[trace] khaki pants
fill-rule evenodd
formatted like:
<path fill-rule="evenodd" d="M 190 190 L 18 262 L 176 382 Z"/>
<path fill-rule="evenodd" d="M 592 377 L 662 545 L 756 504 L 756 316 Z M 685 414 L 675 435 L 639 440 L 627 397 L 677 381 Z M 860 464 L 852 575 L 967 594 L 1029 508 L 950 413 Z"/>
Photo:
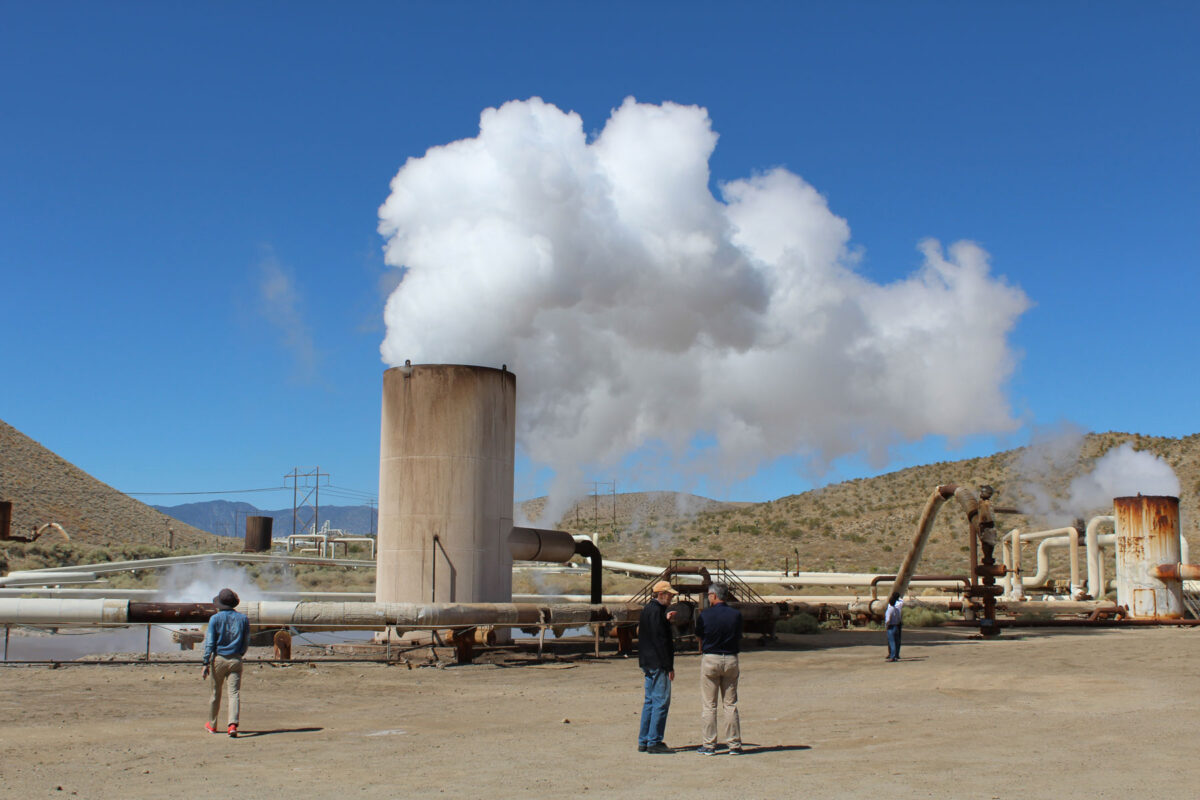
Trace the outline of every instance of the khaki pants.
<path fill-rule="evenodd" d="M 741 749 L 740 719 L 737 704 L 737 691 L 739 675 L 738 655 L 726 655 L 704 654 L 701 661 L 701 691 L 704 746 L 712 748 L 717 744 L 717 700 L 720 695 L 724 711 L 724 737 L 730 749 Z"/>
<path fill-rule="evenodd" d="M 225 657 L 218 655 L 214 655 L 210 675 L 212 682 L 212 688 L 209 718 L 210 723 L 216 727 L 224 683 L 228 677 L 229 685 L 228 724 L 239 724 L 240 706 L 240 685 L 242 676 L 243 664 L 240 657 Z"/>

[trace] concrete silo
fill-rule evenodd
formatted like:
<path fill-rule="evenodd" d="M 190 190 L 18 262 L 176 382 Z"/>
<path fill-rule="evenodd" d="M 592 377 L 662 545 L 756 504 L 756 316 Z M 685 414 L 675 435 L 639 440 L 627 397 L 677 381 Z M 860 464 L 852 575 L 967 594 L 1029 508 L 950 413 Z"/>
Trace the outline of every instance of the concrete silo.
<path fill-rule="evenodd" d="M 508 541 L 512 525 L 515 436 L 515 376 L 506 370 L 462 365 L 407 365 L 384 371 L 381 422 L 379 517 L 376 602 L 510 602 L 512 561 Z"/>

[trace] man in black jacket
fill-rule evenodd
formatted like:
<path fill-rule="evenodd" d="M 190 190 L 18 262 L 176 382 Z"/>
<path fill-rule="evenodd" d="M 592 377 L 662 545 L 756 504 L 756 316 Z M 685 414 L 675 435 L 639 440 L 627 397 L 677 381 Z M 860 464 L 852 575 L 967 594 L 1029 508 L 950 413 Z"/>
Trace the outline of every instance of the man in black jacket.
<path fill-rule="evenodd" d="M 676 612 L 665 610 L 677 593 L 667 581 L 659 581 L 652 588 L 653 599 L 642 610 L 639 620 L 638 638 L 639 664 L 645 675 L 645 695 L 638 744 L 638 751 L 650 753 L 673 753 L 663 740 L 671 696 L 671 683 L 674 678 L 674 647 L 670 621 Z"/>

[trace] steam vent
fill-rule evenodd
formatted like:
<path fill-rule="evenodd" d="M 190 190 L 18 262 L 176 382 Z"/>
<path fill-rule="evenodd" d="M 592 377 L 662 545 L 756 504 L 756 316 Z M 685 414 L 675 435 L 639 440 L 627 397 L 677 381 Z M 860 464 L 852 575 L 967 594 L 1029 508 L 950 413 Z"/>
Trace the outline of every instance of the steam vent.
<path fill-rule="evenodd" d="M 384 371 L 381 422 L 379 517 L 376 602 L 510 602 L 512 560 L 507 541 L 512 525 L 515 436 L 515 375 L 503 369 L 456 365 L 407 365 Z"/>

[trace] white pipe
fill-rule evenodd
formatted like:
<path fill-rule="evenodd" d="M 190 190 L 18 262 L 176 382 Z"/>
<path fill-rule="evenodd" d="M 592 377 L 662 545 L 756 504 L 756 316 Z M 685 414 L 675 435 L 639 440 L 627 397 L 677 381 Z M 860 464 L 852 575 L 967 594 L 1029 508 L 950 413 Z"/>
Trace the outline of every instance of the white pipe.
<path fill-rule="evenodd" d="M 32 585 L 36 586 L 60 583 L 69 583 L 90 582 L 96 580 L 96 574 L 92 572 L 67 571 L 41 572 L 16 571 L 0 578 L 0 587 Z"/>
<path fill-rule="evenodd" d="M 127 621 L 128 601 L 109 599 L 0 599 L 0 624 L 15 624 L 48 625 L 78 622 L 89 623 L 123 623 Z"/>
<path fill-rule="evenodd" d="M 1004 541 L 1012 541 L 1012 571 L 1019 575 L 1021 571 L 1021 542 L 1040 540 L 1048 541 L 1052 539 L 1058 540 L 1067 545 L 1070 535 L 1077 533 L 1074 527 L 1063 527 L 1043 531 L 1021 532 L 1016 528 L 1004 536 Z M 1023 595 L 1022 588 L 1028 586 L 1043 586 L 1047 579 L 1048 564 L 1044 562 L 1043 548 L 1039 544 L 1038 555 L 1038 577 L 1033 581 L 1022 578 L 1018 585 L 1014 580 L 1011 584 L 1011 594 L 1018 598 Z M 1072 567 L 1072 576 L 1077 578 L 1077 563 Z"/>
<path fill-rule="evenodd" d="M 262 553 L 211 553 L 205 554 L 147 559 L 119 562 L 107 562 L 92 564 L 63 566 L 42 570 L 26 570 L 23 574 L 40 575 L 50 572 L 76 573 L 81 572 L 98 574 L 151 569 L 159 569 L 179 565 L 232 562 L 253 563 L 303 563 L 333 566 L 362 567 L 375 567 L 375 561 L 352 559 L 324 559 L 302 558 Z"/>
<path fill-rule="evenodd" d="M 1100 515 L 1094 517 L 1087 523 L 1085 534 L 1085 541 L 1088 572 L 1088 594 L 1097 599 L 1103 598 L 1105 592 L 1103 574 L 1103 560 L 1098 541 L 1098 530 L 1101 525 L 1106 523 L 1115 525 L 1115 517 L 1111 515 Z"/>
<path fill-rule="evenodd" d="M 778 571 L 729 571 L 734 580 L 749 584 L 791 586 L 870 586 L 880 573 L 801 572 L 782 576 Z M 619 573 L 644 575 L 648 577 L 655 577 L 662 574 L 664 567 L 605 560 L 603 567 Z M 914 581 L 920 586 L 947 588 L 961 585 L 960 581 Z M 694 579 L 697 584 L 701 577 L 692 575 L 678 575 L 679 579 Z"/>

